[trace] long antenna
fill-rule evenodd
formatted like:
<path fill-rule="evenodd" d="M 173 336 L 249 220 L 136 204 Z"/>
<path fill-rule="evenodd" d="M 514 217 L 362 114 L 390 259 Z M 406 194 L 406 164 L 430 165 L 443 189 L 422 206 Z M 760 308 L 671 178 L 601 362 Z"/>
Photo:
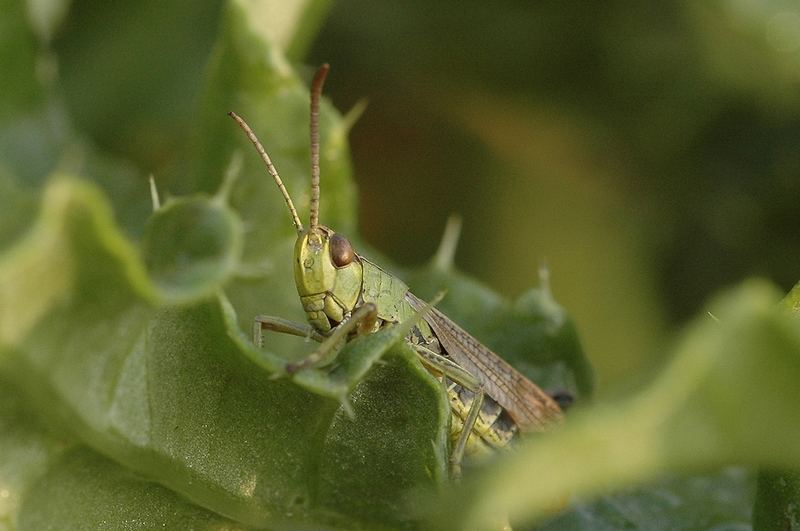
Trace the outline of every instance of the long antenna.
<path fill-rule="evenodd" d="M 268 171 L 273 178 L 281 192 L 292 216 L 294 225 L 299 233 L 303 231 L 303 227 L 292 201 L 281 179 L 270 158 L 260 142 L 252 130 L 244 120 L 232 111 L 227 114 L 235 120 L 253 144 L 264 162 Z"/>
<path fill-rule="evenodd" d="M 319 111 L 321 94 L 325 79 L 329 70 L 329 64 L 324 63 L 317 71 L 312 82 L 311 91 L 310 116 L 311 118 L 310 128 L 311 170 L 312 175 L 311 186 L 310 225 L 310 231 L 315 230 L 319 224 L 320 180 L 320 170 L 319 163 L 320 159 L 319 148 Z"/>

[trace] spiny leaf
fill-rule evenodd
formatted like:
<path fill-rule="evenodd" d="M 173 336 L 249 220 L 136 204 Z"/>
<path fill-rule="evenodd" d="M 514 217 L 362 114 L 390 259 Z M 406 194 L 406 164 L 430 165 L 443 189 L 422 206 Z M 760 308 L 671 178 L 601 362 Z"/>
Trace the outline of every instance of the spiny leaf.
<path fill-rule="evenodd" d="M 159 290 L 165 293 L 170 300 L 191 300 L 210 295 L 237 271 L 241 250 L 242 231 L 239 218 L 220 201 L 212 201 L 201 196 L 171 200 L 152 216 L 144 234 L 143 250 L 148 270 Z"/>

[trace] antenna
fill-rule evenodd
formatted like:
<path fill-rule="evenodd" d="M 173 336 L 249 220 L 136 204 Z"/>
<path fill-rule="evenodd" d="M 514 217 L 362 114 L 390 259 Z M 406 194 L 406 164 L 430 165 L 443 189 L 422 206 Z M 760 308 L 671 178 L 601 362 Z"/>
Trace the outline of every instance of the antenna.
<path fill-rule="evenodd" d="M 274 180 L 281 192 L 292 216 L 294 225 L 299 233 L 303 231 L 303 227 L 292 201 L 281 179 L 270 158 L 260 142 L 252 130 L 244 120 L 232 111 L 227 114 L 235 120 L 253 144 L 264 162 L 268 171 Z"/>
<path fill-rule="evenodd" d="M 329 64 L 324 63 L 317 71 L 312 82 L 311 89 L 310 116 L 310 130 L 311 168 L 311 194 L 310 217 L 310 230 L 313 231 L 319 226 L 320 183 L 319 150 L 319 111 L 321 94 L 325 79 L 329 70 Z"/>

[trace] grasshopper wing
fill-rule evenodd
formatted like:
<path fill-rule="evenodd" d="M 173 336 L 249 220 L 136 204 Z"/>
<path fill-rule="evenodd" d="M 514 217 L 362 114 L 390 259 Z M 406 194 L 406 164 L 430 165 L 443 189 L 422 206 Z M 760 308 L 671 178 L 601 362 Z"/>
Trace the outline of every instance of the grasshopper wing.
<path fill-rule="evenodd" d="M 550 424 L 560 422 L 563 417 L 562 411 L 554 400 L 522 374 L 435 308 L 430 308 L 423 318 L 429 324 L 447 355 L 453 361 L 476 377 L 483 385 L 485 392 L 506 410 L 522 431 L 545 431 Z M 415 310 L 419 311 L 426 307 L 426 303 L 408 291 L 405 296 L 406 300 Z"/>

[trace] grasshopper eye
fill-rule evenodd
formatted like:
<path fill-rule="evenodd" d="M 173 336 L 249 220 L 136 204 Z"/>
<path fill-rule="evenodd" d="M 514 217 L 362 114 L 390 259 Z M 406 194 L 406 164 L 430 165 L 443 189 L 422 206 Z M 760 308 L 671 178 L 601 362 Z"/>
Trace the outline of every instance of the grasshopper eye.
<path fill-rule="evenodd" d="M 339 234 L 333 234 L 330 239 L 330 252 L 332 261 L 336 267 L 343 267 L 350 264 L 356 255 L 350 243 L 347 238 Z"/>

